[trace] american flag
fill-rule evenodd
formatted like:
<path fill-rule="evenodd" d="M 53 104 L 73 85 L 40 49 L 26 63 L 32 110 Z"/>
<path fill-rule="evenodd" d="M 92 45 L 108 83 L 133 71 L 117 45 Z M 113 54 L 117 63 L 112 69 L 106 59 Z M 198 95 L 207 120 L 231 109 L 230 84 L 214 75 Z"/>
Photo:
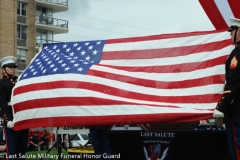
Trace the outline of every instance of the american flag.
<path fill-rule="evenodd" d="M 156 160 L 160 159 L 161 147 L 161 145 L 159 144 L 154 144 L 156 145 L 151 145 L 149 146 L 150 154 L 150 159 L 152 160 Z"/>
<path fill-rule="evenodd" d="M 234 47 L 231 42 L 229 33 L 224 30 L 216 30 L 214 31 L 190 32 L 126 38 L 96 41 L 74 42 L 51 44 L 44 44 L 40 52 L 32 59 L 30 64 L 22 74 L 19 79 L 13 90 L 11 101 L 13 105 L 15 116 L 15 130 L 27 128 L 44 127 L 78 126 L 99 125 L 113 125 L 161 122 L 182 122 L 195 121 L 212 117 L 212 113 L 221 95 L 224 82 L 224 64 L 227 57 Z"/>

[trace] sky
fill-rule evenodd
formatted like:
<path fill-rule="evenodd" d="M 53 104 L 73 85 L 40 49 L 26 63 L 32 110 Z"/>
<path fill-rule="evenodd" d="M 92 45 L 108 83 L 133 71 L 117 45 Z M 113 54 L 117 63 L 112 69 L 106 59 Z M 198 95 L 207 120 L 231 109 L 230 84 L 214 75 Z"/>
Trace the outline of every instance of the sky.
<path fill-rule="evenodd" d="M 117 0 L 68 0 L 69 10 L 64 12 L 54 13 L 54 18 L 68 20 L 69 24 L 69 32 L 64 34 L 58 34 L 54 35 L 54 41 L 69 42 L 79 41 L 98 40 L 113 39 L 127 37 L 136 37 L 140 36 L 161 34 L 168 33 L 190 32 L 195 31 L 199 31 L 214 30 L 214 27 L 202 8 L 198 0 Z"/>

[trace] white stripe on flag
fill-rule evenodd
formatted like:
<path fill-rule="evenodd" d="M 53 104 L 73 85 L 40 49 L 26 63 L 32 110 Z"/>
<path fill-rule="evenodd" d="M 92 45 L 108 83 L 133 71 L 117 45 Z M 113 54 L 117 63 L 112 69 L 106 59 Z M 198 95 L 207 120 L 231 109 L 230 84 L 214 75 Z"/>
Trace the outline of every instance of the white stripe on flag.
<path fill-rule="evenodd" d="M 106 44 L 103 49 L 103 52 L 114 51 L 121 51 L 138 50 L 153 49 L 166 48 L 170 48 L 187 46 L 203 44 L 229 39 L 230 36 L 228 32 L 223 32 L 219 33 L 214 33 L 206 35 L 201 35 L 185 37 L 175 38 L 162 39 L 158 40 L 153 40 L 137 42 L 130 42 L 111 44 Z"/>
<path fill-rule="evenodd" d="M 197 113 L 201 114 L 206 113 L 212 113 L 212 111 L 206 110 L 198 110 L 187 108 L 189 109 L 181 108 L 176 108 L 174 109 L 166 107 L 156 107 L 141 105 L 118 105 L 104 106 L 98 105 L 100 106 L 83 106 L 79 107 L 73 106 L 63 106 L 44 108 L 38 108 L 21 111 L 16 114 L 16 121 L 31 119 L 53 117 L 57 117 L 78 116 L 96 116 L 123 115 L 129 115 L 150 114 L 155 114 L 174 113 Z M 67 110 L 68 112 L 65 111 Z"/>

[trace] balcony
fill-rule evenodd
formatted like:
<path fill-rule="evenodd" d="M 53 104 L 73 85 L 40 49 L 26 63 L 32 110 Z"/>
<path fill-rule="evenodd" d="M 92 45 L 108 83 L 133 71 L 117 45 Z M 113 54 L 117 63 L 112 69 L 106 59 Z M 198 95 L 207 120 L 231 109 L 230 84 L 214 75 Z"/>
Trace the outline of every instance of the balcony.
<path fill-rule="evenodd" d="M 36 5 L 39 6 L 46 8 L 49 8 L 53 10 L 53 13 L 67 11 L 68 9 L 68 0 L 34 0 L 36 1 Z"/>
<path fill-rule="evenodd" d="M 62 43 L 60 41 L 56 41 L 43 39 L 36 39 L 36 47 L 40 47 L 42 43 L 43 44 L 47 44 L 56 43 Z"/>
<path fill-rule="evenodd" d="M 53 31 L 54 34 L 67 33 L 69 31 L 68 28 L 68 21 L 54 18 L 46 17 L 44 17 L 36 16 L 36 27 L 40 29 L 46 30 Z"/>

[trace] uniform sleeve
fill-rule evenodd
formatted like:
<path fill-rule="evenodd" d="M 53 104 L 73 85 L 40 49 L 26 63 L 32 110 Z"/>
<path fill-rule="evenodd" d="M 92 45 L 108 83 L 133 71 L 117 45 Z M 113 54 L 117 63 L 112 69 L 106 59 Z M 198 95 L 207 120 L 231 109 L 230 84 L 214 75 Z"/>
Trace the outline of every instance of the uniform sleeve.
<path fill-rule="evenodd" d="M 233 56 L 230 60 L 230 65 L 225 68 L 229 71 L 227 76 L 226 78 L 226 82 L 222 96 L 217 105 L 216 108 L 217 109 L 225 114 L 228 109 L 239 91 L 240 85 L 240 49 L 237 49 L 232 52 Z"/>
<path fill-rule="evenodd" d="M 45 138 L 42 134 L 41 137 L 41 141 L 44 141 Z"/>

